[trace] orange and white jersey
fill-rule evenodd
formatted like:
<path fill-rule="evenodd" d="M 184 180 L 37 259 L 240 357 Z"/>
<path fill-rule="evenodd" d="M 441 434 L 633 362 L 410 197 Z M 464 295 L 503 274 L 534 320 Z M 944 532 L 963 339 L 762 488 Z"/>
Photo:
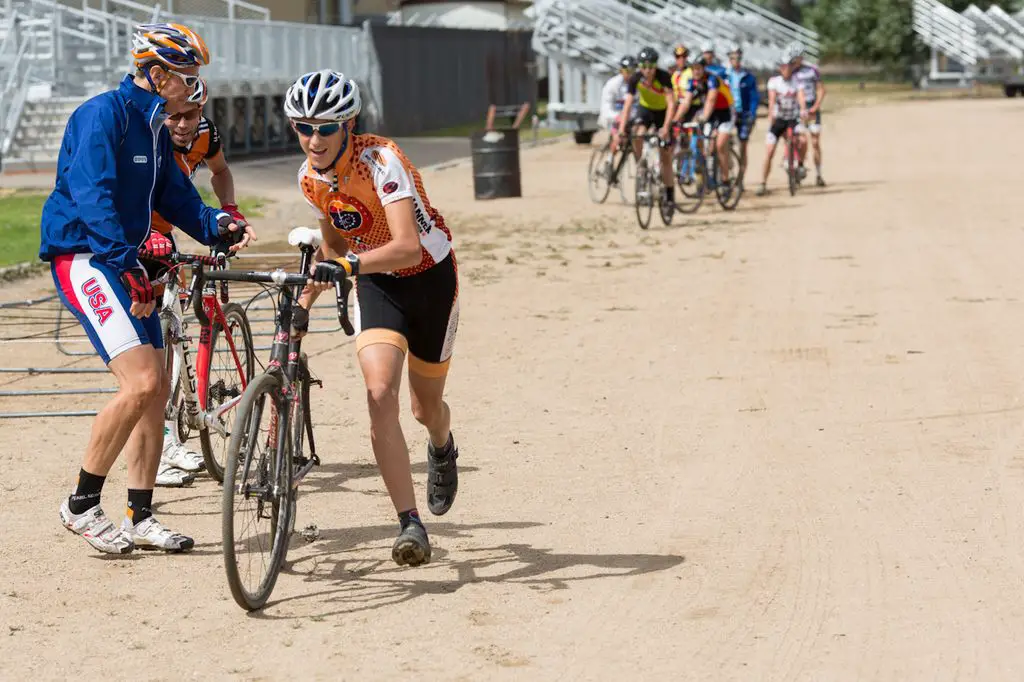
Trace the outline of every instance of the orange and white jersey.
<path fill-rule="evenodd" d="M 221 151 L 222 144 L 219 132 L 214 123 L 205 117 L 201 116 L 195 138 L 191 144 L 186 147 L 174 146 L 174 158 L 179 168 L 192 180 L 201 165 Z M 174 227 L 155 210 L 152 214 L 152 228 L 158 232 L 165 235 L 171 234 Z"/>
<path fill-rule="evenodd" d="M 428 201 L 419 172 L 392 140 L 374 135 L 352 135 L 350 146 L 335 167 L 338 189 L 332 190 L 332 179 L 319 173 L 304 162 L 298 171 L 298 182 L 307 201 L 319 218 L 329 220 L 336 231 L 347 240 L 350 249 L 357 254 L 382 246 L 392 240 L 384 209 L 386 205 L 402 199 L 411 198 L 421 244 L 422 258 L 420 265 L 390 273 L 402 278 L 425 271 L 446 258 L 453 251 L 451 234 L 442 216 Z"/>

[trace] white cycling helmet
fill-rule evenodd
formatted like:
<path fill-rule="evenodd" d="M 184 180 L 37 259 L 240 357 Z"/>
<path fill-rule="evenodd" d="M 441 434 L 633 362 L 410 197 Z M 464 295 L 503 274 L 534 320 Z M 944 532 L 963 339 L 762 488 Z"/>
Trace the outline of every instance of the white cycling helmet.
<path fill-rule="evenodd" d="M 355 118 L 361 111 L 361 101 L 358 87 L 355 82 L 347 78 L 340 72 L 328 69 L 306 73 L 299 77 L 289 88 L 285 96 L 284 109 L 286 116 L 293 119 L 300 118 L 336 121 L 346 121 Z"/>
<path fill-rule="evenodd" d="M 714 53 L 716 48 L 712 42 L 708 41 L 701 44 L 701 48 L 700 49 L 701 53 L 705 53 L 709 52 Z"/>

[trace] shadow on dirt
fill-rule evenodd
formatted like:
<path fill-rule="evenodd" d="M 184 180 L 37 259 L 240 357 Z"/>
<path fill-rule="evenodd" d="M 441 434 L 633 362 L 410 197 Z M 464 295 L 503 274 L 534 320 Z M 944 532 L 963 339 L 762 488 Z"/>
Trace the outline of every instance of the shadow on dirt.
<path fill-rule="evenodd" d="M 427 525 L 434 544 L 432 564 L 414 569 L 396 567 L 391 561 L 389 547 L 397 529 L 395 525 L 365 527 L 348 530 L 325 530 L 314 546 L 316 551 L 286 564 L 282 573 L 302 577 L 307 584 L 323 588 L 301 595 L 273 601 L 261 612 L 251 613 L 253 617 L 266 619 L 319 618 L 378 609 L 399 604 L 422 596 L 451 594 L 469 584 L 518 584 L 537 591 L 565 590 L 574 582 L 611 578 L 622 578 L 669 570 L 684 563 L 684 556 L 644 554 L 584 554 L 562 553 L 518 543 L 476 548 L 466 547 L 477 531 L 503 531 L 525 529 L 544 525 L 534 522 L 507 522 L 472 524 L 434 523 Z M 289 612 L 303 603 L 302 613 L 284 615 L 273 612 L 286 604 Z M 293 540 L 292 553 L 301 552 L 302 540 Z M 375 545 L 369 553 L 375 558 L 368 558 L 367 544 Z M 458 545 L 458 549 L 449 552 L 444 548 Z"/>

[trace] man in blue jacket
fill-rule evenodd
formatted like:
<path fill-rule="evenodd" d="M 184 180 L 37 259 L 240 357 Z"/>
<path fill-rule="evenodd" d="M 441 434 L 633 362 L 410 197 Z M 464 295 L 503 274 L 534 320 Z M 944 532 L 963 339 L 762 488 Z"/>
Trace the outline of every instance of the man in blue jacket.
<path fill-rule="evenodd" d="M 750 135 L 756 123 L 757 110 L 759 103 L 759 94 L 757 86 L 756 77 L 742 66 L 742 48 L 736 44 L 728 53 L 730 65 L 726 70 L 726 78 L 734 98 L 738 138 L 740 142 L 741 174 L 745 174 L 747 162 L 747 147 Z"/>
<path fill-rule="evenodd" d="M 153 490 L 163 439 L 163 414 L 169 388 L 163 358 L 163 341 L 152 286 L 138 259 L 138 250 L 148 237 L 154 208 L 203 244 L 228 243 L 236 251 L 254 237 L 249 227 L 236 224 L 229 214 L 206 206 L 174 160 L 172 143 L 163 123 L 165 103 L 185 101 L 196 89 L 199 67 L 209 62 L 209 53 L 201 38 L 186 27 L 173 24 L 141 25 L 132 39 L 136 73 L 127 75 L 117 89 L 87 100 L 70 116 L 59 153 L 56 185 L 42 212 L 40 258 L 48 262 L 61 300 L 81 323 L 94 347 L 118 380 L 119 390 L 94 421 L 74 493 L 60 505 L 61 523 L 103 553 L 125 554 L 137 547 L 177 552 L 192 549 L 193 539 L 166 529 L 151 513 Z M 125 521 L 118 527 L 108 519 L 99 503 L 104 480 L 123 448 L 128 460 L 128 501 Z"/>

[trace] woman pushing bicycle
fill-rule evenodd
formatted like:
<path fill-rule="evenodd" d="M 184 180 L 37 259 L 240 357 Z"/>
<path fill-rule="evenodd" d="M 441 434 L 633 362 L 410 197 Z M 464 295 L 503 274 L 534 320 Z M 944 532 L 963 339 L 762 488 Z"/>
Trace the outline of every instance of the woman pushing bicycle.
<path fill-rule="evenodd" d="M 392 140 L 372 135 L 356 135 L 351 131 L 362 104 L 357 84 L 335 70 L 305 73 L 286 91 L 285 109 L 307 158 L 298 172 L 299 187 L 318 218 L 323 244 L 312 274 L 316 283 L 304 290 L 293 326 L 298 334 L 308 330 L 308 310 L 319 293 L 329 287 L 340 273 L 355 278 L 357 355 L 366 384 L 371 426 L 371 442 L 378 466 L 399 517 L 400 532 L 391 552 L 397 564 L 414 566 L 429 562 L 431 553 L 428 537 L 417 510 L 408 450 L 400 424 L 398 395 L 405 355 L 409 353 L 409 381 L 413 416 L 429 430 L 427 495 L 430 512 L 439 516 L 451 509 L 458 488 L 457 449 L 450 430 L 451 414 L 443 395 L 458 322 L 459 310 L 457 269 L 449 230 L 441 214 L 429 204 L 419 173 Z"/>

